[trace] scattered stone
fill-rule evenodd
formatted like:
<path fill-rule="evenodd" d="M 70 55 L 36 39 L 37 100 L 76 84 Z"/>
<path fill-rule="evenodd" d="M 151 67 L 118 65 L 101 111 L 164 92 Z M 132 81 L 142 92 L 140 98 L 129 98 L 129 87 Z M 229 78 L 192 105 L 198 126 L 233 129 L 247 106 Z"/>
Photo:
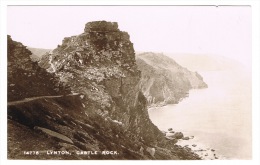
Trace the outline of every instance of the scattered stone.
<path fill-rule="evenodd" d="M 123 123 L 116 120 L 110 120 L 113 122 L 120 125 L 123 125 Z"/>
<path fill-rule="evenodd" d="M 168 140 L 173 140 L 173 138 L 166 136 L 164 137 Z"/>
<path fill-rule="evenodd" d="M 175 131 L 169 131 L 169 133 L 175 133 Z"/>
<path fill-rule="evenodd" d="M 170 128 L 169 127 L 168 131 L 172 131 L 174 129 Z"/>
<path fill-rule="evenodd" d="M 162 132 L 165 137 L 167 132 L 165 131 L 164 131 L 160 131 Z"/>
<path fill-rule="evenodd" d="M 182 139 L 184 136 L 182 132 L 177 132 L 172 136 L 177 139 Z"/>
<path fill-rule="evenodd" d="M 168 141 L 169 139 L 168 143 L 171 144 L 176 144 L 178 141 L 178 139 L 173 138 L 165 136 L 167 137 L 165 137 Z"/>
<path fill-rule="evenodd" d="M 173 139 L 172 138 L 171 143 L 175 144 L 179 141 L 177 139 Z"/>
<path fill-rule="evenodd" d="M 145 154 L 143 153 L 144 149 L 141 145 L 140 151 L 141 155 Z"/>
<path fill-rule="evenodd" d="M 191 138 L 187 137 L 183 137 L 182 140 L 189 140 Z"/>
<path fill-rule="evenodd" d="M 84 97 L 84 95 L 80 95 L 80 98 L 83 99 Z"/>
<path fill-rule="evenodd" d="M 82 105 L 85 109 L 85 104 L 82 103 Z"/>
<path fill-rule="evenodd" d="M 194 144 L 191 146 L 195 147 L 198 145 Z"/>
<path fill-rule="evenodd" d="M 210 150 L 213 152 L 215 152 L 215 150 L 213 149 Z"/>
<path fill-rule="evenodd" d="M 147 147 L 146 150 L 153 158 L 155 153 L 155 148 Z"/>

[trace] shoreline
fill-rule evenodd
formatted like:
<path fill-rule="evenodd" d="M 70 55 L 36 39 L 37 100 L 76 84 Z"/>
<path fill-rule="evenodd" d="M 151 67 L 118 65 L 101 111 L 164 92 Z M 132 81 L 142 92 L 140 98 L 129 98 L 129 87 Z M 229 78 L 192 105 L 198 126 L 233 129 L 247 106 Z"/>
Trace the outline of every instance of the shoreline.
<path fill-rule="evenodd" d="M 182 132 L 179 132 L 184 134 L 182 139 L 176 139 L 177 141 L 175 145 L 177 145 L 191 152 L 196 154 L 203 160 L 227 160 L 228 158 L 218 153 L 218 151 L 214 148 L 207 146 L 201 142 L 195 141 L 193 141 L 197 139 L 196 138 L 194 135 L 184 136 L 186 135 Z M 171 130 L 173 129 L 171 128 L 168 128 L 168 130 L 162 130 L 160 131 L 165 135 L 164 137 L 169 140 L 175 140 L 173 139 L 169 139 L 169 137 L 175 135 L 173 134 L 177 132 Z M 148 112 L 152 109 L 157 109 L 163 107 L 165 107 L 171 105 L 178 105 L 176 104 L 165 104 L 155 105 L 155 104 L 152 106 L 148 106 Z M 157 124 L 156 126 L 158 127 Z M 183 99 L 185 99 L 184 97 Z M 174 133 L 172 133 L 173 131 Z M 170 129 L 170 132 L 169 130 Z M 187 139 L 188 138 L 190 139 Z"/>
<path fill-rule="evenodd" d="M 176 139 L 176 145 L 177 145 L 191 152 L 196 154 L 203 160 L 227 160 L 228 158 L 222 155 L 214 148 L 207 146 L 201 142 L 195 141 L 197 140 L 195 136 L 193 135 L 187 136 L 183 135 L 183 138 L 179 139 Z M 156 110 L 161 108 L 164 107 L 177 105 L 184 100 L 188 98 L 190 93 L 184 97 L 180 98 L 176 103 L 169 103 L 161 102 L 156 104 L 152 104 L 147 106 L 148 110 L 148 114 L 151 109 L 152 109 Z M 168 130 L 161 130 L 162 133 L 165 134 L 165 138 L 169 140 L 175 140 L 175 139 L 169 139 L 170 136 L 174 136 L 174 133 L 170 133 L 173 132 L 177 133 L 171 128 L 168 128 Z M 199 88 L 197 89 L 190 89 L 189 92 L 192 90 L 197 90 L 206 89 L 204 88 Z M 182 132 L 178 132 L 183 134 L 182 130 L 178 130 Z M 150 119 L 150 114 L 149 117 Z M 155 125 L 158 127 L 156 124 Z"/>
<path fill-rule="evenodd" d="M 169 140 L 176 140 L 175 146 L 176 145 L 177 145 L 192 152 L 196 154 L 203 160 L 224 160 L 228 159 L 224 156 L 223 155 L 219 154 L 217 150 L 211 147 L 209 147 L 204 144 L 199 142 L 199 143 L 193 140 L 197 138 L 194 136 L 186 136 L 181 132 L 176 132 L 171 129 L 173 128 L 169 128 L 168 131 L 160 131 L 165 135 L 164 137 Z"/>

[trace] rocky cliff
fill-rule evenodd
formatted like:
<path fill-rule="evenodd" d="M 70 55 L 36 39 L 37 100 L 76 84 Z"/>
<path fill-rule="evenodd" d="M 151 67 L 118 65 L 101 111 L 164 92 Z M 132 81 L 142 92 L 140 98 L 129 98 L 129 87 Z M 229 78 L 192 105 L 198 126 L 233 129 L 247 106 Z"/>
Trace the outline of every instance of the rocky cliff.
<path fill-rule="evenodd" d="M 51 96 L 33 97 L 24 100 L 8 102 L 8 157 L 11 159 L 199 159 L 199 157 L 191 152 L 186 148 L 182 148 L 176 145 L 176 140 L 172 139 L 166 139 L 159 129 L 151 123 L 147 111 L 147 100 L 139 89 L 141 74 L 137 68 L 133 46 L 127 33 L 119 30 L 117 23 L 101 21 L 86 23 L 84 31 L 81 35 L 64 38 L 63 43 L 50 53 L 46 54 L 39 63 L 40 66 L 45 68 L 49 73 L 58 77 L 58 82 L 68 87 L 73 94 Z M 22 151 L 36 151 L 40 151 L 39 155 L 26 154 Z M 29 55 L 28 51 L 25 49 L 18 54 Z M 25 67 L 24 63 L 10 64 Z M 65 154 L 49 154 L 58 151 Z M 9 47 L 10 51 L 14 51 L 14 47 Z M 24 82 L 28 77 L 22 77 Z M 42 84 L 50 80 L 46 79 Z"/>
<path fill-rule="evenodd" d="M 152 106 L 169 104 L 174 103 L 178 103 L 182 99 L 188 95 L 190 89 L 207 88 L 207 84 L 203 80 L 202 76 L 201 76 L 196 72 L 192 72 L 176 63 L 174 60 L 162 54 L 156 53 L 149 52 L 145 53 L 137 54 L 136 59 L 138 67 L 141 71 L 141 76 L 140 87 L 148 101 L 148 104 Z"/>

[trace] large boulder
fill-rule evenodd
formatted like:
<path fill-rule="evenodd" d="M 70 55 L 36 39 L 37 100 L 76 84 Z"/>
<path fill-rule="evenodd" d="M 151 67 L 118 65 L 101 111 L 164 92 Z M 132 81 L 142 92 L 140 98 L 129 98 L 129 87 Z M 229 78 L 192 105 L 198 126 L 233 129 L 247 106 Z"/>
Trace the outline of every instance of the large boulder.
<path fill-rule="evenodd" d="M 173 137 L 177 139 L 182 139 L 184 136 L 182 132 L 177 132 L 175 133 L 174 133 Z"/>

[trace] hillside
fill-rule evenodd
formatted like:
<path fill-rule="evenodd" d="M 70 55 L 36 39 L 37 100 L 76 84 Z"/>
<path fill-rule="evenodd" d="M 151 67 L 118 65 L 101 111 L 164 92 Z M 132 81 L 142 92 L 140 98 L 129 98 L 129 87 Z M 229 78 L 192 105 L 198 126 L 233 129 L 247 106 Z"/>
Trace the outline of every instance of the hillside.
<path fill-rule="evenodd" d="M 46 83 L 50 84 L 52 82 L 46 77 L 44 81 L 37 71 L 34 80 L 43 93 L 34 96 L 22 93 L 19 101 L 8 101 L 8 159 L 126 159 L 130 160 L 153 159 L 169 160 L 184 159 L 201 159 L 198 155 L 192 153 L 190 149 L 176 145 L 177 139 L 167 139 L 163 133 L 150 121 L 147 110 L 147 101 L 140 89 L 141 72 L 137 68 L 133 46 L 128 33 L 118 30 L 118 24 L 114 22 L 97 21 L 87 23 L 83 33 L 76 36 L 68 37 L 64 38 L 63 43 L 51 52 L 44 55 L 39 64 L 43 64 L 48 74 L 53 76 L 57 81 L 53 85 L 46 88 L 42 88 Z M 8 42 L 8 51 L 22 56 L 15 56 L 17 60 L 12 63 L 8 69 L 8 76 L 20 68 L 27 68 L 26 65 L 32 63 L 29 57 L 31 53 L 20 43 L 18 45 L 23 49 L 14 49 L 12 42 Z M 55 84 L 61 84 L 62 88 L 71 91 L 71 95 L 60 90 L 50 96 L 48 91 L 55 89 Z M 22 88 L 17 88 L 17 93 L 21 89 L 30 89 L 30 85 L 24 84 Z M 35 151 L 36 149 L 40 154 L 27 154 L 22 151 Z M 25 76 L 20 76 L 19 82 L 30 80 Z M 26 63 L 20 63 L 19 58 L 26 57 Z M 61 154 L 50 154 L 58 150 Z M 13 54 L 8 52 L 8 63 L 9 57 Z M 20 67 L 12 68 L 13 64 Z M 13 91 L 8 89 L 8 94 Z"/>
<path fill-rule="evenodd" d="M 33 62 L 34 61 L 39 61 L 43 55 L 51 51 L 53 49 L 49 49 L 37 48 L 28 47 L 26 48 L 32 52 L 32 55 L 30 56 Z"/>
<path fill-rule="evenodd" d="M 163 105 L 168 104 L 177 103 L 184 97 L 188 96 L 189 90 L 192 89 L 207 88 L 207 84 L 204 82 L 202 77 L 196 72 L 192 72 L 176 63 L 174 60 L 162 54 L 147 52 L 149 53 L 142 53 L 137 55 L 136 59 L 138 67 L 141 71 L 141 75 L 140 87 L 142 91 L 147 99 L 150 105 Z"/>
<path fill-rule="evenodd" d="M 12 40 L 11 36 L 8 36 L 8 69 L 8 101 L 11 101 L 23 99 L 27 97 L 41 96 L 46 95 L 54 95 L 66 93 L 71 93 L 68 91 L 64 90 L 65 88 L 55 75 L 50 73 L 43 69 L 38 66 L 37 62 L 33 62 L 29 56 L 33 54 L 21 43 Z"/>

